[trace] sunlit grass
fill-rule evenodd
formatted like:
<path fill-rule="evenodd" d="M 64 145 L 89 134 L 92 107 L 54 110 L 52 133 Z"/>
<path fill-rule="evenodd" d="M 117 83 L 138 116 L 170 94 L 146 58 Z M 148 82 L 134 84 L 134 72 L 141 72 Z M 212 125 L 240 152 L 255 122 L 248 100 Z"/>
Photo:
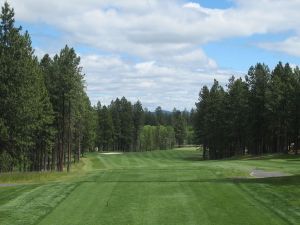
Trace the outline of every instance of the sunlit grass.
<path fill-rule="evenodd" d="M 0 187 L 0 224 L 39 224 L 50 225 L 55 224 L 86 225 L 103 224 L 124 225 L 157 224 L 172 225 L 176 224 L 231 225 L 261 225 L 270 224 L 279 225 L 300 224 L 300 175 L 299 156 L 286 156 L 271 155 L 258 158 L 253 157 L 225 160 L 203 161 L 201 157 L 201 153 L 193 148 L 182 148 L 174 150 L 128 153 L 120 155 L 103 155 L 96 152 L 87 154 L 78 165 L 72 166 L 71 173 L 34 173 L 2 175 L 0 183 L 15 183 L 20 185 L 9 187 Z M 288 173 L 292 176 L 284 177 L 257 179 L 252 177 L 248 174 L 255 168 Z"/>

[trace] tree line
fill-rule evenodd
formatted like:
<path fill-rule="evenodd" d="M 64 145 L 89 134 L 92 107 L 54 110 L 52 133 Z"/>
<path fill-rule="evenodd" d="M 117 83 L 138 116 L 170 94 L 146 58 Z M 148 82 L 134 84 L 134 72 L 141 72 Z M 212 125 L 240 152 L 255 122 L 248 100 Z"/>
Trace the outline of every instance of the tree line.
<path fill-rule="evenodd" d="M 283 65 L 280 61 L 272 72 L 267 65 L 259 63 L 255 66 L 251 66 L 245 79 L 236 79 L 232 77 L 226 87 L 226 91 L 215 79 L 210 89 L 206 85 L 201 89 L 194 116 L 194 124 L 196 143 L 203 145 L 203 152 L 204 158 L 217 159 L 245 154 L 286 153 L 299 149 L 300 129 L 300 71 L 298 67 L 292 68 L 288 63 Z"/>
<path fill-rule="evenodd" d="M 39 171 L 52 170 L 63 171 L 65 167 L 69 172 L 72 162 L 78 162 L 84 152 L 97 150 L 130 151 L 139 151 L 159 149 L 169 149 L 177 145 L 193 143 L 193 131 L 191 127 L 191 116 L 192 112 L 175 110 L 171 112 L 163 111 L 160 106 L 153 112 L 143 108 L 140 101 L 133 104 L 124 97 L 111 102 L 110 106 L 101 106 L 100 102 L 96 106 L 92 106 L 86 92 L 84 77 L 80 63 L 80 58 L 73 48 L 66 46 L 57 54 L 52 57 L 47 53 L 39 61 L 32 47 L 30 36 L 27 31 L 23 32 L 21 27 L 15 27 L 14 11 L 6 1 L 0 15 L 0 145 L 0 172 L 19 170 L 20 171 Z"/>
<path fill-rule="evenodd" d="M 14 11 L 6 2 L 2 8 L 0 16 L 0 89 L 1 96 L 0 101 L 0 171 L 11 171 L 16 169 L 23 171 L 57 170 L 62 172 L 65 166 L 69 170 L 72 161 L 78 161 L 81 153 L 81 149 L 91 149 L 93 140 L 92 125 L 90 119 L 93 113 L 93 109 L 87 96 L 85 90 L 84 75 L 81 70 L 80 61 L 73 48 L 66 46 L 52 58 L 47 53 L 40 61 L 35 55 L 28 32 L 23 32 L 21 27 L 15 27 Z"/>
<path fill-rule="evenodd" d="M 155 112 L 151 112 L 146 108 L 144 109 L 140 101 L 133 104 L 124 97 L 113 100 L 109 106 L 102 106 L 100 102 L 98 102 L 95 108 L 96 115 L 96 140 L 95 145 L 99 150 L 104 151 L 112 150 L 113 151 L 145 151 L 159 149 L 168 149 L 185 144 L 192 144 L 193 140 L 193 131 L 191 128 L 191 121 L 192 113 L 187 111 L 181 111 L 174 109 L 173 112 L 163 111 L 161 107 L 156 108 Z"/>

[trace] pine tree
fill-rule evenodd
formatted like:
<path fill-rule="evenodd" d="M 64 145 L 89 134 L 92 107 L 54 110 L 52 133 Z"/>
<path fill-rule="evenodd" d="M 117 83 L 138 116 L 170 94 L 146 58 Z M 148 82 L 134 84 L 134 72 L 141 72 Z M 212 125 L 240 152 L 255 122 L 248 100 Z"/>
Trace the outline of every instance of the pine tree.
<path fill-rule="evenodd" d="M 52 110 L 44 83 L 43 77 L 36 57 L 34 56 L 34 52 L 31 46 L 31 41 L 28 33 L 21 34 L 21 28 L 14 27 L 14 11 L 6 2 L 2 8 L 0 30 L 0 82 L 1 96 L 0 100 L 1 108 L 0 113 L 1 129 L 5 139 L 7 140 L 6 144 L 1 151 L 5 150 L 6 154 L 12 159 L 10 169 L 17 165 L 20 170 L 39 170 L 46 165 L 44 159 L 52 143 L 52 132 L 51 128 L 52 120 Z M 39 138 L 43 138 L 42 142 Z"/>
<path fill-rule="evenodd" d="M 113 142 L 113 124 L 111 115 L 109 111 L 106 106 L 103 106 L 101 110 L 101 116 L 99 119 L 100 141 L 101 139 L 100 145 L 101 149 L 105 151 L 109 151 L 112 146 Z"/>
<path fill-rule="evenodd" d="M 57 167 L 57 171 L 63 171 L 64 165 L 67 164 L 67 170 L 70 170 L 72 152 L 76 153 L 79 158 L 82 138 L 82 132 L 84 128 L 83 119 L 85 111 L 84 109 L 86 102 L 85 103 L 86 94 L 85 96 L 83 76 L 84 76 L 81 71 L 83 69 L 79 66 L 80 62 L 80 58 L 76 54 L 74 49 L 67 46 L 60 51 L 59 55 L 55 55 L 52 60 L 48 55 L 45 55 L 41 62 L 41 65 L 45 74 L 45 80 L 48 91 L 50 95 L 50 99 L 55 113 L 55 126 L 57 131 L 56 140 L 56 152 L 52 157 L 56 159 Z M 75 135 L 77 139 L 77 145 L 78 151 L 75 151 L 73 142 Z"/>
<path fill-rule="evenodd" d="M 120 101 L 118 98 L 110 104 L 110 107 L 109 107 L 112 118 L 113 124 L 113 149 L 117 151 L 121 150 L 121 120 L 120 116 L 121 112 L 121 106 Z"/>
<path fill-rule="evenodd" d="M 130 151 L 133 141 L 133 118 L 132 107 L 131 102 L 127 101 L 128 100 L 124 97 L 122 97 L 120 101 L 120 109 L 121 107 L 120 114 L 120 118 L 121 124 L 120 128 L 121 132 L 120 143 L 121 148 L 119 148 L 123 151 Z"/>
<path fill-rule="evenodd" d="M 158 125 L 165 125 L 164 116 L 164 114 L 161 107 L 159 106 L 155 109 L 156 123 Z"/>
<path fill-rule="evenodd" d="M 199 95 L 200 102 L 196 104 L 197 108 L 196 116 L 195 121 L 195 132 L 198 143 L 202 143 L 204 149 L 203 153 L 203 157 L 205 160 L 208 156 L 211 159 L 216 159 L 224 157 L 224 148 L 226 148 L 225 129 L 225 123 L 224 125 L 225 117 L 224 110 L 225 94 L 224 89 L 219 85 L 218 81 L 214 80 L 214 84 L 209 91 L 205 85 Z"/>
<path fill-rule="evenodd" d="M 266 105 L 267 107 L 267 100 L 266 96 L 267 90 L 269 83 L 270 77 L 271 77 L 269 68 L 264 64 L 259 63 L 254 67 L 250 67 L 248 74 L 246 77 L 246 81 L 249 87 L 250 94 L 249 101 L 250 112 L 249 113 L 250 116 L 249 121 L 250 122 L 249 135 L 251 137 L 249 147 L 248 145 L 250 153 L 257 154 L 261 154 L 267 151 L 267 147 L 266 142 L 267 144 L 268 124 L 268 119 Z"/>
<path fill-rule="evenodd" d="M 248 121 L 249 111 L 249 92 L 247 84 L 240 78 L 236 80 L 233 76 L 229 81 L 227 95 L 226 94 L 224 114 L 226 112 L 226 120 L 223 120 L 227 130 L 226 134 L 227 144 L 227 157 L 235 155 L 240 155 L 244 154 L 247 142 L 248 132 L 248 125 L 249 119 Z"/>
<path fill-rule="evenodd" d="M 180 146 L 184 144 L 185 134 L 186 136 L 186 131 L 185 127 L 184 120 L 180 111 L 175 109 L 173 111 L 173 125 L 175 133 L 176 142 L 178 146 Z"/>
<path fill-rule="evenodd" d="M 138 150 L 139 146 L 139 137 L 141 130 L 142 127 L 144 122 L 144 113 L 142 105 L 140 101 L 137 101 L 133 106 L 133 147 L 135 151 Z"/>

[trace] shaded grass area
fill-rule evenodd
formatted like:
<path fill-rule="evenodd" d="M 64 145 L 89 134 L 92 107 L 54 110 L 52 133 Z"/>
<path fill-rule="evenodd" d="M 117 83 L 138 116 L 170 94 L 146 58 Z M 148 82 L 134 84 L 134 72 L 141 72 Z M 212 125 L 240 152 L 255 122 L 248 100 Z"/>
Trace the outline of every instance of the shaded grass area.
<path fill-rule="evenodd" d="M 76 164 L 71 167 L 71 173 L 68 173 L 66 170 L 62 172 L 51 171 L 37 172 L 22 172 L 4 173 L 0 173 L 0 184 L 26 184 L 43 183 L 47 183 L 50 181 L 62 181 L 73 179 L 79 179 L 77 178 L 83 175 L 90 170 L 91 159 L 87 158 L 82 158 L 80 162 Z"/>
<path fill-rule="evenodd" d="M 18 184 L 27 181 L 31 184 L 8 187 L 0 187 L 0 224 L 103 224 L 107 225 L 128 224 L 178 224 L 231 225 L 300 224 L 300 165 L 297 156 L 287 157 L 269 156 L 263 159 L 251 159 L 208 161 L 201 161 L 200 153 L 190 148 L 165 151 L 127 153 L 120 155 L 101 155 L 97 153 L 91 153 L 76 166 L 71 174 L 52 174 L 49 182 L 46 174 L 35 175 L 31 178 L 20 179 L 16 176 L 11 180 Z M 292 173 L 292 176 L 284 177 L 257 179 L 249 177 L 249 173 L 255 168 Z"/>

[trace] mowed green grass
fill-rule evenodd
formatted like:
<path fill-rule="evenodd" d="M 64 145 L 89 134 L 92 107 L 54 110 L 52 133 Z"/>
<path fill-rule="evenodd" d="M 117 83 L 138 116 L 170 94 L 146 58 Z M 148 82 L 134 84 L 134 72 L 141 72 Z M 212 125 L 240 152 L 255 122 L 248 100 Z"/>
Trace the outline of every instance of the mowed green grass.
<path fill-rule="evenodd" d="M 128 153 L 120 155 L 102 155 L 98 153 L 91 153 L 78 164 L 69 175 L 33 173 L 22 178 L 20 174 L 16 175 L 0 175 L 0 183 L 22 183 L 12 187 L 0 187 L 0 224 L 29 224 L 58 225 L 62 224 L 81 225 L 95 224 L 112 225 L 124 224 L 129 225 L 186 225 L 267 225 L 300 224 L 300 157 L 292 156 L 285 157 L 277 156 L 267 156 L 255 159 L 251 158 L 247 159 L 212 161 L 201 161 L 200 153 L 193 149 L 176 149 L 178 150 L 158 151 L 139 153 Z M 290 173 L 290 177 L 257 179 L 248 176 L 253 168 Z"/>

